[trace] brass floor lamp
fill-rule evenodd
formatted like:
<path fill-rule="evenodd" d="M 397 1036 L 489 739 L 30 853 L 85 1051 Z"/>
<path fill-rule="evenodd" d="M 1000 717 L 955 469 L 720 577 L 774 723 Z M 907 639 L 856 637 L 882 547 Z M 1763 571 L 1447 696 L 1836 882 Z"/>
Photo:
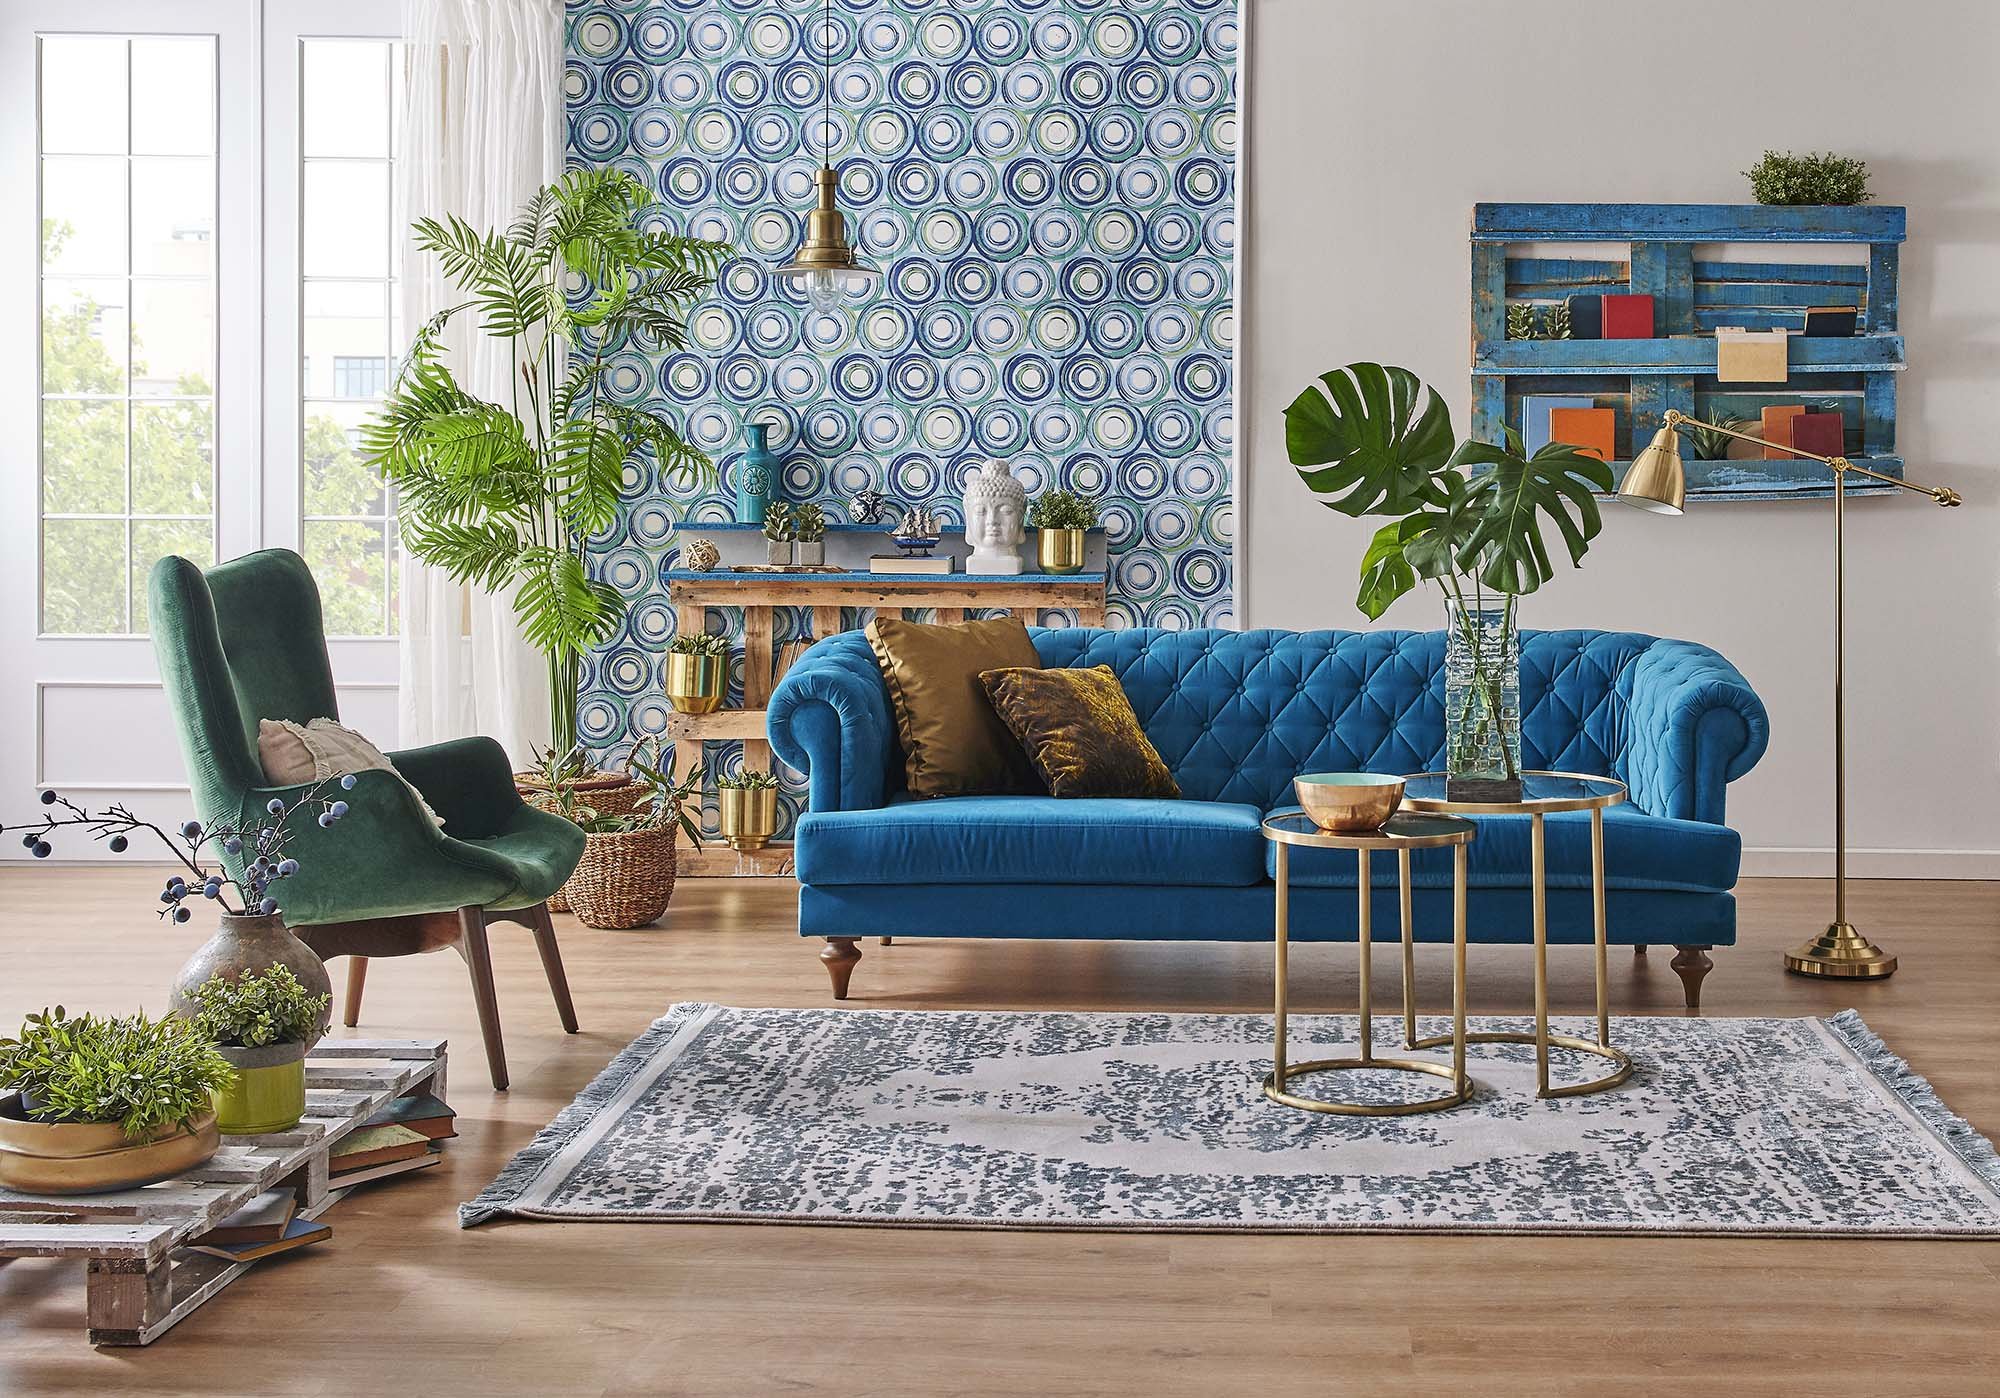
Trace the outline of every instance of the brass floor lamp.
<path fill-rule="evenodd" d="M 1835 893 L 1834 920 L 1820 936 L 1785 953 L 1786 970 L 1809 976 L 1861 979 L 1883 979 L 1896 971 L 1898 958 L 1874 945 L 1848 922 L 1846 903 L 1846 813 L 1844 697 L 1844 500 L 1847 476 L 1855 474 L 1928 496 L 1942 507 L 1960 506 L 1960 494 L 1946 487 L 1925 487 L 1861 467 L 1840 456 L 1827 457 L 1784 446 L 1793 456 L 1826 464 L 1834 475 L 1835 627 L 1834 677 Z M 1734 439 L 1765 446 L 1778 444 L 1669 409 L 1659 432 L 1627 471 L 1618 493 L 1623 502 L 1654 513 L 1681 515 L 1684 506 L 1685 482 L 1677 429 L 1684 425 L 1703 428 Z"/>

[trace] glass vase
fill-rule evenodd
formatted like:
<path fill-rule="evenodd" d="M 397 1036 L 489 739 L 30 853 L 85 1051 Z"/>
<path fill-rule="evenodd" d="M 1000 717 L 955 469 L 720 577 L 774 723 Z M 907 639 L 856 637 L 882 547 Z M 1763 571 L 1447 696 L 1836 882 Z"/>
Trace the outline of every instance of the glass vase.
<path fill-rule="evenodd" d="M 1518 801 L 1521 797 L 1521 729 L 1519 644 L 1516 620 L 1518 599 L 1510 596 L 1496 606 L 1477 606 L 1448 601 L 1445 700 L 1445 764 L 1449 799 L 1477 801 Z"/>

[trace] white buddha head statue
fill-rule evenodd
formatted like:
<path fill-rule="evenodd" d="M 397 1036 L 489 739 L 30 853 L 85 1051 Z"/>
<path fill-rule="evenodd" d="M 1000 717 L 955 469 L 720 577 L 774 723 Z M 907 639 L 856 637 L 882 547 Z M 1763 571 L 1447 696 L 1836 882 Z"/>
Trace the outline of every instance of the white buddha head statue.
<path fill-rule="evenodd" d="M 1019 557 L 1014 553 L 1025 539 L 1026 491 L 1005 462 L 993 459 L 968 476 L 963 496 L 965 535 L 975 558 Z"/>

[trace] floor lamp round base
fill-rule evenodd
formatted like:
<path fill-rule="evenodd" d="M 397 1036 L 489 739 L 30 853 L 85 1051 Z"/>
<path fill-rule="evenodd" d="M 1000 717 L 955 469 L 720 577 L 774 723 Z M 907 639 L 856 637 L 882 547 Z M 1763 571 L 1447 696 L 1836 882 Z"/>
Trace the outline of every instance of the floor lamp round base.
<path fill-rule="evenodd" d="M 1897 957 L 1880 949 L 1856 931 L 1849 923 L 1831 924 L 1819 937 L 1784 953 L 1785 970 L 1797 974 L 1826 978 L 1871 980 L 1887 978 L 1897 970 Z"/>

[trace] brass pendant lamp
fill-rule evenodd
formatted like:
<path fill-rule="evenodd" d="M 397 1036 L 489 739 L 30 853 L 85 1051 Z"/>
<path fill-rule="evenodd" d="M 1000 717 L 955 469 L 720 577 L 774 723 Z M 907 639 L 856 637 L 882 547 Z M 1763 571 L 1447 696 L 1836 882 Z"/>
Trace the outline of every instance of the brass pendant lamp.
<path fill-rule="evenodd" d="M 1897 957 L 1873 943 L 1847 920 L 1847 849 L 1844 681 L 1844 501 L 1848 475 L 1856 475 L 1926 496 L 1943 508 L 1961 505 L 1960 495 L 1950 488 L 1923 486 L 1855 464 L 1843 456 L 1822 456 L 1787 446 L 1794 456 L 1824 464 L 1833 474 L 1834 728 L 1833 762 L 1835 845 L 1834 918 L 1821 935 L 1786 952 L 1784 969 L 1800 975 L 1842 979 L 1875 980 L 1894 974 Z M 1650 513 L 1679 516 L 1685 507 L 1685 483 L 1678 429 L 1683 426 L 1701 427 L 1731 438 L 1764 446 L 1775 445 L 1764 438 L 1693 418 L 1670 408 L 1652 443 L 1636 457 L 1619 486 L 1618 499 Z"/>
<path fill-rule="evenodd" d="M 839 176 L 830 164 L 831 122 L 830 112 L 832 47 L 831 0 L 826 0 L 823 10 L 823 103 L 821 125 L 822 163 L 814 178 L 818 205 L 808 214 L 805 238 L 789 263 L 778 269 L 778 275 L 802 291 L 810 304 L 818 311 L 829 312 L 846 299 L 857 298 L 873 290 L 882 273 L 859 259 L 848 239 L 844 217 L 836 204 Z"/>

